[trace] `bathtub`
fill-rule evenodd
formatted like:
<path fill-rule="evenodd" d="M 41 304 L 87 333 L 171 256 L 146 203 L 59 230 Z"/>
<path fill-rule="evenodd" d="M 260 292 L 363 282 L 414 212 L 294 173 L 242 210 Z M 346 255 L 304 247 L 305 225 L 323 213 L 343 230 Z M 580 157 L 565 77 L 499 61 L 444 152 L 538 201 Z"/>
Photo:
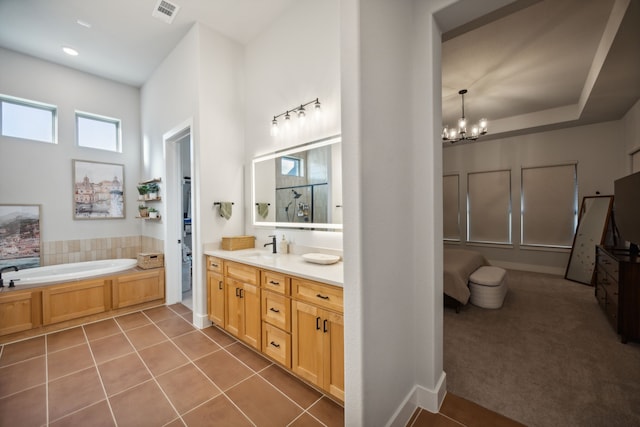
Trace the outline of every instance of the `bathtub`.
<path fill-rule="evenodd" d="M 26 269 L 15 272 L 6 271 L 1 275 L 4 280 L 4 285 L 8 286 L 10 281 L 13 280 L 16 287 L 21 286 L 66 281 L 70 281 L 102 275 L 118 272 L 133 268 L 137 265 L 137 259 L 110 259 L 106 260 L 91 261 L 56 265 Z"/>

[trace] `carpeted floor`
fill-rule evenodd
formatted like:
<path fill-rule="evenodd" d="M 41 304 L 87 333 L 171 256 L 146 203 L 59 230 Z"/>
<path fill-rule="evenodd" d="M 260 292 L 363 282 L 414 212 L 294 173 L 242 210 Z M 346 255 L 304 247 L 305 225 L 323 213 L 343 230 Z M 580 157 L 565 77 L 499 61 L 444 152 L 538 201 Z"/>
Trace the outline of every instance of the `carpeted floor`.
<path fill-rule="evenodd" d="M 598 305 L 591 287 L 565 280 L 557 276 L 509 270 L 507 277 L 509 289 L 503 308 L 497 310 L 482 309 L 468 304 L 457 315 L 453 309 L 444 308 L 444 366 L 447 377 L 447 389 L 460 396 L 530 426 L 640 426 L 640 343 L 622 343 Z"/>

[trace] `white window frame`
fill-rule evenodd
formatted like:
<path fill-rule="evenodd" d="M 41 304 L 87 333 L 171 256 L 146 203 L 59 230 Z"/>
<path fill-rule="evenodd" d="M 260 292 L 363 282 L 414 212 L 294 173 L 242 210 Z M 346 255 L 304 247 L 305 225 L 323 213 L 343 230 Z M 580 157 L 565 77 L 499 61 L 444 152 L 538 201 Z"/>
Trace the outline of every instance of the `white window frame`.
<path fill-rule="evenodd" d="M 512 200 L 511 169 L 503 169 L 501 170 L 496 170 L 477 172 L 471 172 L 467 174 L 467 227 L 466 236 L 469 243 L 504 246 L 505 245 L 512 245 Z M 506 210 L 504 218 L 506 224 L 499 224 L 506 227 L 506 240 L 502 241 L 497 238 L 494 239 L 490 237 L 485 239 L 472 239 L 472 233 L 474 233 L 473 224 L 476 220 L 479 224 L 484 222 L 480 220 L 486 218 L 486 213 L 480 212 L 476 219 L 472 219 L 473 214 L 472 210 L 479 204 L 482 205 L 482 203 L 477 203 L 472 200 L 472 191 L 474 191 L 475 184 L 472 185 L 472 177 L 491 174 L 503 174 L 506 173 L 507 183 L 505 190 L 506 194 L 501 195 L 503 200 L 506 201 Z M 491 221 L 484 221 L 485 225 Z M 487 188 L 492 189 L 489 185 Z"/>
<path fill-rule="evenodd" d="M 4 137 L 21 139 L 29 141 L 51 144 L 57 144 L 58 140 L 58 132 L 57 120 L 58 116 L 57 107 L 53 105 L 31 100 L 0 94 L 0 135 Z M 26 137 L 11 135 L 5 135 L 3 131 L 4 127 L 2 120 L 2 103 L 6 103 L 48 112 L 51 113 L 51 141 L 39 139 L 34 139 Z"/>
<path fill-rule="evenodd" d="M 105 151 L 118 153 L 122 153 L 122 149 L 121 120 L 116 118 L 109 117 L 81 111 L 75 111 L 76 146 L 83 148 L 92 149 Z M 79 123 L 79 118 L 116 125 L 116 146 L 115 150 L 85 145 L 82 145 L 80 140 Z"/>

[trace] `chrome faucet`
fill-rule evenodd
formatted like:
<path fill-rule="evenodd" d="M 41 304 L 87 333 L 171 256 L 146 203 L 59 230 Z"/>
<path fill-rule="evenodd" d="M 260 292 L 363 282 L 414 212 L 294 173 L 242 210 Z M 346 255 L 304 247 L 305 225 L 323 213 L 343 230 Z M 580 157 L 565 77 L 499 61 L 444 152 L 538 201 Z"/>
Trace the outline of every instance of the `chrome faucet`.
<path fill-rule="evenodd" d="M 0 268 L 0 287 L 4 287 L 4 282 L 2 278 L 2 273 L 6 271 L 12 270 L 17 272 L 19 270 L 17 266 L 5 266 L 7 267 Z M 13 285 L 13 281 L 10 282 L 10 287 L 14 287 Z M 274 240 L 275 242 L 275 238 L 274 236 Z"/>
<path fill-rule="evenodd" d="M 277 253 L 276 246 L 277 248 L 276 236 L 274 235 L 269 235 L 271 236 L 267 236 L 272 238 L 272 242 L 264 244 L 264 247 L 271 245 L 272 245 L 272 253 L 275 254 Z"/>

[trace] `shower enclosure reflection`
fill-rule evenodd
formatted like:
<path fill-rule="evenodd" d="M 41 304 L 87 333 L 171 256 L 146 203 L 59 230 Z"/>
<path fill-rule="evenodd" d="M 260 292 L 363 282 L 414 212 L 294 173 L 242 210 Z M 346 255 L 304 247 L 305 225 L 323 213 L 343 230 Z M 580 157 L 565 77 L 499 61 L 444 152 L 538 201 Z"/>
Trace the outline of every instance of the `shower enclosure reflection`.
<path fill-rule="evenodd" d="M 333 137 L 256 158 L 253 162 L 253 202 L 255 206 L 253 213 L 253 221 L 255 225 L 321 229 L 342 229 L 341 148 L 340 137 Z"/>

